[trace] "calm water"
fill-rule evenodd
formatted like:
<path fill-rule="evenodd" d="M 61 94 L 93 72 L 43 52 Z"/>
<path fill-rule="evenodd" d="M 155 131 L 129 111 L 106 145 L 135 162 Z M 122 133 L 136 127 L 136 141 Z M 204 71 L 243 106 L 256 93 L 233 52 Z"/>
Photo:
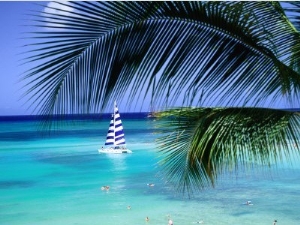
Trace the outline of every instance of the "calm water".
<path fill-rule="evenodd" d="M 133 120 L 130 115 L 123 118 L 127 146 L 135 153 L 119 155 L 106 155 L 98 154 L 97 149 L 103 145 L 110 119 L 98 120 L 81 119 L 67 125 L 48 135 L 36 131 L 36 121 L 21 117 L 3 118 L 0 122 L 0 225 L 48 225 L 56 224 L 69 225 L 73 224 L 88 225 L 100 224 L 109 225 L 143 225 L 147 224 L 158 225 L 168 225 L 167 215 L 171 216 L 175 225 L 196 224 L 196 221 L 202 221 L 206 224 L 238 225 L 245 224 L 271 225 L 274 219 L 278 220 L 277 224 L 296 225 L 300 224 L 300 167 L 297 161 L 291 166 L 283 164 L 271 174 L 249 173 L 242 173 L 235 176 L 222 177 L 215 189 L 209 189 L 189 199 L 173 192 L 158 175 L 157 157 L 154 141 L 155 121 L 147 119 L 140 115 Z M 103 191 L 99 188 L 105 184 L 111 187 L 109 191 Z M 252 200 L 253 206 L 247 206 L 242 204 L 247 200 Z M 155 187 L 149 187 L 146 183 L 155 183 Z M 150 218 L 150 222 L 145 222 L 146 215 Z M 126 209 L 129 204 L 131 209 Z"/>

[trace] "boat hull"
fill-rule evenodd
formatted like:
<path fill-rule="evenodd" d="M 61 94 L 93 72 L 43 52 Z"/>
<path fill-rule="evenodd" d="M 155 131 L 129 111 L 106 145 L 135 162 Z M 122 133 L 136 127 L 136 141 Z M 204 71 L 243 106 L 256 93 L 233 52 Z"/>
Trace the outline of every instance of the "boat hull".
<path fill-rule="evenodd" d="M 98 149 L 99 154 L 100 153 L 109 154 L 126 154 L 130 153 L 128 154 L 132 153 L 132 151 L 126 148 L 124 149 L 118 149 L 110 148 L 107 148 L 103 149 Z"/>

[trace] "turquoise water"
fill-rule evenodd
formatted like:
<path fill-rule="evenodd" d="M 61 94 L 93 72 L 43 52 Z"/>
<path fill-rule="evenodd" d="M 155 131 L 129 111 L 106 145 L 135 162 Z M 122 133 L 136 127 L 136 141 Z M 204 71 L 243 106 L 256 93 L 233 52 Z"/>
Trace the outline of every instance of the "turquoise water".
<path fill-rule="evenodd" d="M 184 197 L 168 187 L 159 175 L 159 168 L 156 163 L 158 159 L 155 149 L 155 121 L 147 119 L 133 119 L 125 118 L 123 122 L 128 147 L 134 152 L 133 154 L 113 155 L 98 154 L 97 150 L 105 141 L 109 120 L 77 120 L 48 135 L 36 131 L 36 122 L 32 120 L 18 120 L 0 121 L 0 225 L 45 225 L 56 224 L 69 225 L 73 224 L 88 225 L 100 224 L 109 225 L 123 224 L 128 225 L 150 224 L 155 225 L 167 225 L 169 214 L 175 225 L 196 224 L 196 221 L 202 221 L 206 224 L 238 225 L 243 224 L 268 224 L 272 225 L 274 219 L 278 220 L 277 224 L 298 225 L 300 220 L 300 165 L 296 160 L 293 166 L 284 163 L 270 174 L 257 172 L 253 173 L 240 172 L 240 174 L 222 177 L 215 189 L 208 189 L 190 198 Z M 110 191 L 104 191 L 100 189 L 104 185 L 110 185 Z M 243 205 L 246 200 L 251 200 L 254 205 L 250 206 Z M 149 187 L 146 183 L 155 183 L 155 187 Z M 146 216 L 150 218 L 149 222 L 144 221 Z M 131 209 L 126 209 L 129 204 Z"/>

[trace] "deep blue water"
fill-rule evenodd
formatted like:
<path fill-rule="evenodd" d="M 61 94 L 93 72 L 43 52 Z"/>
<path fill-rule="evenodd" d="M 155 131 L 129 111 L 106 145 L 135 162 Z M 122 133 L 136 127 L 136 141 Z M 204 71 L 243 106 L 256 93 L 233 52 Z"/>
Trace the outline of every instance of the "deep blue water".
<path fill-rule="evenodd" d="M 104 113 L 102 114 L 80 114 L 60 115 L 54 115 L 50 117 L 53 120 L 106 120 L 111 118 L 111 113 Z M 47 116 L 37 115 L 14 115 L 12 116 L 0 116 L 0 121 L 4 122 L 7 121 L 39 121 L 43 119 L 47 119 L 48 117 Z M 132 113 L 121 113 L 122 117 L 122 119 L 142 119 L 147 117 L 148 113 L 146 112 L 136 112 Z"/>

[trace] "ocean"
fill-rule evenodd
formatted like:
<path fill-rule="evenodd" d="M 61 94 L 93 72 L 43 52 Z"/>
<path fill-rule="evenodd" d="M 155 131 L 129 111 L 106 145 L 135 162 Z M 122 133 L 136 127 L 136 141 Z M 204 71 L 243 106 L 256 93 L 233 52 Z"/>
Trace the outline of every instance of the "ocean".
<path fill-rule="evenodd" d="M 38 129 L 40 117 L 28 116 L 18 116 L 0 117 L 0 225 L 118 225 L 167 225 L 169 216 L 173 221 L 175 225 L 204 224 L 219 225 L 272 225 L 274 220 L 278 220 L 277 225 L 300 225 L 300 159 L 295 159 L 292 166 L 286 162 L 282 162 L 269 173 L 261 172 L 242 171 L 234 175 L 224 175 L 218 182 L 215 188 L 208 188 L 190 197 L 175 192 L 160 175 L 159 158 L 155 143 L 157 121 L 147 118 L 145 113 L 121 114 L 127 146 L 134 153 L 130 154 L 114 155 L 99 154 L 98 149 L 104 145 L 109 124 L 109 115 L 101 117 L 97 116 L 81 116 L 71 119 L 65 117 L 66 123 L 50 132 Z M 100 190 L 103 185 L 110 185 L 109 191 Z M 254 205 L 244 205 L 247 200 L 251 201 Z M 148 186 L 149 183 L 155 183 L 153 187 Z M 149 221 L 144 220 L 148 217 Z"/>

